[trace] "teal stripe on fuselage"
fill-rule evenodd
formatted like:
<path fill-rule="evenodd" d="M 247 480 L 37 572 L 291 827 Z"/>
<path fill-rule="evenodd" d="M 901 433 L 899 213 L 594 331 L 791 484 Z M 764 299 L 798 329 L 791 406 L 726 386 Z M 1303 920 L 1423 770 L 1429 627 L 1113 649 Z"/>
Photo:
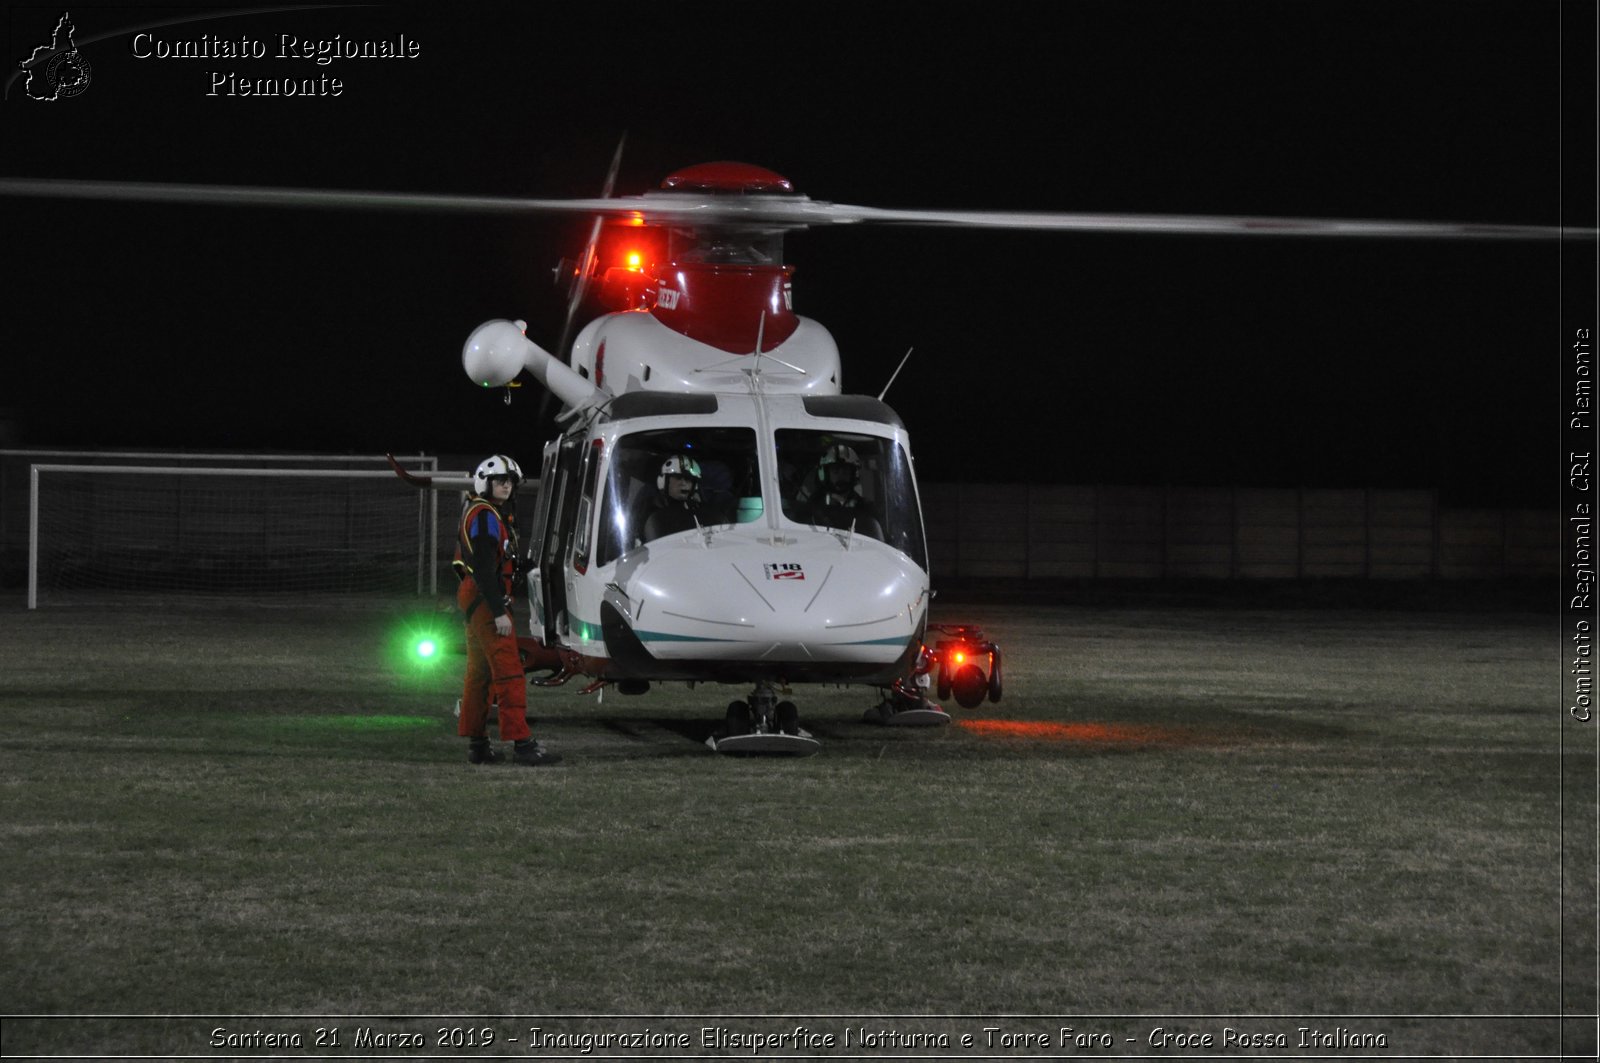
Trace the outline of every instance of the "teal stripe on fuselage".
<path fill-rule="evenodd" d="M 634 634 L 642 642 L 735 642 L 741 640 L 703 637 L 664 632 L 645 631 L 635 629 Z"/>
<path fill-rule="evenodd" d="M 731 642 L 739 640 L 702 637 L 663 632 L 634 629 L 634 635 L 642 642 Z M 575 618 L 573 622 L 575 636 L 581 639 L 603 642 L 603 634 L 601 626 Z"/>
<path fill-rule="evenodd" d="M 669 632 L 635 629 L 634 634 L 641 642 L 716 643 L 769 642 L 769 639 L 745 639 L 696 636 Z M 905 646 L 909 640 L 909 635 L 885 638 L 828 644 L 843 646 Z M 574 619 L 574 635 L 582 640 L 603 641 L 602 629 L 597 625 Z"/>

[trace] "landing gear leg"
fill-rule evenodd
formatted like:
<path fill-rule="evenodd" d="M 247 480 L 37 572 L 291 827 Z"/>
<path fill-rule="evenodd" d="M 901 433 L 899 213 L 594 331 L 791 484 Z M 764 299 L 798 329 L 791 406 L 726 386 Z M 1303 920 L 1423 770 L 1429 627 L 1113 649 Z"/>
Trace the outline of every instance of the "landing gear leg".
<path fill-rule="evenodd" d="M 918 675 L 911 681 L 902 680 L 885 689 L 883 699 L 864 713 L 862 722 L 895 726 L 913 726 L 924 727 L 948 724 L 951 718 L 941 707 L 925 697 L 927 680 L 925 675 Z"/>
<path fill-rule="evenodd" d="M 730 704 L 727 711 L 725 734 L 707 739 L 707 745 L 715 751 L 725 753 L 751 753 L 809 755 L 820 749 L 820 743 L 800 727 L 797 707 L 791 702 L 778 700 L 778 694 L 770 682 L 761 680 L 746 701 L 736 701 Z"/>

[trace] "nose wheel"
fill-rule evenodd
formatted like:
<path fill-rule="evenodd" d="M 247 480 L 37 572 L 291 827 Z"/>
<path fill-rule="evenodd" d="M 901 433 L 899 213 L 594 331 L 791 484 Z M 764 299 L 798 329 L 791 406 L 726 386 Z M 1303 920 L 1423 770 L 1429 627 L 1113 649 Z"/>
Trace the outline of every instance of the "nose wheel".
<path fill-rule="evenodd" d="M 730 702 L 722 732 L 707 739 L 707 746 L 718 753 L 805 756 L 813 754 L 820 749 L 820 743 L 800 727 L 797 707 L 791 701 L 780 701 L 771 683 L 764 681 L 758 684 L 747 700 Z"/>

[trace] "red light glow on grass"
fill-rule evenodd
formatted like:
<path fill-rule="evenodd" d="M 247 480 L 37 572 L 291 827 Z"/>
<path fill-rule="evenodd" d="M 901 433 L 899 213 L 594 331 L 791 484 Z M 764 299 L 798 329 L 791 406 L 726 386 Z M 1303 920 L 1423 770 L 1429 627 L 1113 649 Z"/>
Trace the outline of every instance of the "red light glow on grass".
<path fill-rule="evenodd" d="M 991 719 L 961 719 L 956 721 L 958 726 L 972 733 L 985 737 L 1011 738 L 1035 741 L 1070 742 L 1088 745 L 1190 745 L 1202 743 L 1206 739 L 1192 729 L 1146 724 L 1107 723 L 1090 721 L 1070 723 Z"/>

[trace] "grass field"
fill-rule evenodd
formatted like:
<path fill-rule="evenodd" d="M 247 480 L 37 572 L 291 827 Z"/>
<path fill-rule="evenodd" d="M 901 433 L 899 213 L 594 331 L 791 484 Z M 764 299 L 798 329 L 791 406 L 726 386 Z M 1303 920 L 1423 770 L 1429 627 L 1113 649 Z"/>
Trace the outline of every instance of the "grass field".
<path fill-rule="evenodd" d="M 400 611 L 117 604 L 26 612 L 9 600 L 0 612 L 0 786 L 4 786 L 3 1009 L 6 1014 L 363 1015 L 1358 1015 L 1552 1016 L 1565 994 L 1585 1010 L 1594 997 L 1592 959 L 1563 978 L 1560 649 L 1550 622 L 1530 616 L 1142 607 L 944 606 L 942 620 L 978 620 L 1007 650 L 1006 698 L 932 732 L 860 724 L 870 691 L 797 688 L 795 698 L 824 751 L 806 760 L 718 758 L 696 741 L 739 689 L 664 687 L 644 697 L 532 691 L 536 732 L 569 760 L 552 770 L 468 766 L 451 717 L 460 658 L 421 669 L 395 654 Z M 1558 1046 L 1549 1021 L 1517 1019 L 1417 1028 L 1407 1050 L 1549 1054 Z M 97 1052 L 207 1052 L 199 1027 L 116 1022 L 91 1027 Z M 6 1054 L 84 1052 L 85 1023 L 8 1022 Z M 1567 863 L 1593 869 L 1593 825 L 1565 840 Z M 1592 751 L 1577 751 L 1571 769 L 1592 782 Z"/>

